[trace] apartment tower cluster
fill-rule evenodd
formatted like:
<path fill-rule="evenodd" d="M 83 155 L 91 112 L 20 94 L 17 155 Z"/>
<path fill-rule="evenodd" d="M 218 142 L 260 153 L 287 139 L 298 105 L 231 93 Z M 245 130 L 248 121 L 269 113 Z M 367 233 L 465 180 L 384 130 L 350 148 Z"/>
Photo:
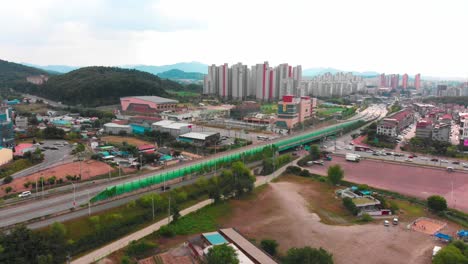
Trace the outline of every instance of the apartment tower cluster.
<path fill-rule="evenodd" d="M 241 63 L 230 66 L 226 63 L 219 66 L 214 65 L 208 66 L 208 73 L 204 79 L 203 94 L 212 95 L 216 95 L 224 99 L 234 99 L 243 100 L 248 97 L 264 101 L 272 101 L 280 99 L 284 95 L 300 95 L 297 90 L 302 78 L 302 67 L 299 65 L 294 67 L 287 64 L 288 63 L 281 64 L 275 67 L 270 67 L 268 62 L 264 62 L 250 67 Z"/>
<path fill-rule="evenodd" d="M 385 75 L 385 73 L 382 73 L 379 78 L 379 87 L 383 87 L 395 89 L 401 87 L 406 90 L 409 86 L 409 77 L 406 73 L 402 75 L 401 82 L 400 81 L 400 76 L 399 74 L 395 74 Z M 418 91 L 421 87 L 421 76 L 420 74 L 416 74 L 414 78 L 413 88 L 414 87 Z"/>

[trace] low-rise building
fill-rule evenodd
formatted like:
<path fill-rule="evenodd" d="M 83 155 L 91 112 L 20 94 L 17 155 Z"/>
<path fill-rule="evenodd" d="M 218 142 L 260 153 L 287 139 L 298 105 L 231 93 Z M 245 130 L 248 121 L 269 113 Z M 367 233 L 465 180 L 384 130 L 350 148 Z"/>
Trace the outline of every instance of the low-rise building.
<path fill-rule="evenodd" d="M 450 142 L 451 129 L 451 125 L 450 124 L 441 123 L 434 125 L 434 126 L 432 130 L 432 140 L 434 140 L 446 142 Z"/>
<path fill-rule="evenodd" d="M 16 128 L 25 130 L 26 129 L 28 128 L 28 118 L 26 117 L 16 116 L 15 119 L 15 124 Z"/>
<path fill-rule="evenodd" d="M 399 135 L 403 130 L 414 122 L 414 116 L 412 111 L 408 109 L 404 109 L 385 118 L 377 124 L 377 135 L 385 135 L 391 137 L 395 137 Z"/>
<path fill-rule="evenodd" d="M 433 125 L 432 121 L 428 120 L 420 120 L 416 125 L 416 129 L 415 136 L 419 138 L 428 139 L 432 138 L 432 131 Z"/>
<path fill-rule="evenodd" d="M 220 140 L 220 133 L 218 132 L 191 132 L 184 134 L 180 135 L 177 139 L 178 141 L 190 143 L 199 146 L 209 146 L 213 145 Z"/>
<path fill-rule="evenodd" d="M 123 125 L 112 123 L 107 123 L 103 125 L 105 133 L 107 133 L 113 135 L 117 135 L 123 133 L 128 134 L 132 134 L 132 127 L 128 125 Z"/>
<path fill-rule="evenodd" d="M 152 130 L 161 132 L 165 132 L 169 133 L 173 136 L 176 137 L 182 134 L 188 133 L 192 131 L 192 126 L 194 125 L 187 123 L 181 123 L 169 120 L 161 120 L 163 121 L 156 122 L 151 125 Z"/>
<path fill-rule="evenodd" d="M 303 122 L 311 117 L 313 112 L 313 101 L 309 96 L 295 97 L 292 95 L 285 95 L 282 100 L 278 104 L 278 116 L 276 122 L 276 124 L 278 127 L 291 129 L 298 124 Z"/>
<path fill-rule="evenodd" d="M 127 112 L 141 113 L 146 114 L 150 114 L 164 111 L 169 110 L 175 110 L 177 106 L 178 101 L 161 97 L 155 96 L 134 96 L 132 97 L 126 97 L 120 98 L 122 111 Z"/>

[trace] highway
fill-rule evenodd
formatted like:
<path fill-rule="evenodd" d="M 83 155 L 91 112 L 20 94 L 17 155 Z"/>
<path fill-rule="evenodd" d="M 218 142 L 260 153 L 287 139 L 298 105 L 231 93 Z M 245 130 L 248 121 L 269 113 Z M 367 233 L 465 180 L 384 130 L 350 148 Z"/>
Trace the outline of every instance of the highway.
<path fill-rule="evenodd" d="M 88 203 L 88 200 L 107 187 L 126 182 L 134 181 L 135 179 L 142 178 L 153 175 L 156 173 L 161 173 L 184 167 L 190 164 L 195 164 L 203 161 L 214 157 L 212 155 L 202 159 L 182 163 L 156 172 L 154 171 L 139 176 L 116 181 L 110 181 L 98 186 L 89 187 L 84 190 L 77 190 L 75 194 L 75 199 L 73 192 L 65 194 L 40 199 L 29 201 L 21 204 L 0 209 L 0 227 L 4 227 L 61 212 L 68 210 L 73 207 L 74 198 L 77 206 Z M 254 144 L 241 148 L 217 154 L 217 157 L 240 152 L 263 145 L 268 145 L 275 141 L 270 141 L 259 144 Z M 130 200 L 136 199 L 136 196 L 133 196 L 128 199 L 126 198 L 111 202 L 109 205 L 96 208 L 92 211 L 103 210 L 123 204 Z M 369 108 L 352 118 L 354 119 L 373 116 L 373 108 Z M 310 132 L 316 129 L 311 129 L 300 133 L 280 138 L 282 139 Z M 57 221 L 63 221 L 64 218 L 57 218 Z M 78 213 L 72 217 L 79 217 Z M 191 184 L 189 182 L 185 184 Z"/>

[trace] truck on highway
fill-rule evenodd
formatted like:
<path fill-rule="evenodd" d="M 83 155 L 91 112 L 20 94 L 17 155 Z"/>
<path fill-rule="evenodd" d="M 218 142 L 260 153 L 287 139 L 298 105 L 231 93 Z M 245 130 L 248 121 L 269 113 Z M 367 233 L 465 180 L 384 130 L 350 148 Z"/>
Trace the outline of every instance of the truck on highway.
<path fill-rule="evenodd" d="M 347 160 L 345 161 L 359 162 L 360 158 L 360 155 L 352 153 L 347 153 L 345 159 Z"/>

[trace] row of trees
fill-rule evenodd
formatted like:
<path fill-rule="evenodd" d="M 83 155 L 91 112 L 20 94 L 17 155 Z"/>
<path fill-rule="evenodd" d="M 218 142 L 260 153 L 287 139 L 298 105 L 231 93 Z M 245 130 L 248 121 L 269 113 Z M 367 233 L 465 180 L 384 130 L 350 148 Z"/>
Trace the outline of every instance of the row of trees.
<path fill-rule="evenodd" d="M 328 253 L 325 249 L 321 248 L 318 249 L 309 247 L 297 248 L 290 248 L 287 252 L 285 256 L 278 256 L 277 251 L 278 243 L 274 240 L 265 239 L 261 241 L 260 245 L 262 249 L 272 256 L 279 258 L 283 264 L 333 264 L 333 259 L 332 254 Z M 206 264 L 238 264 L 240 263 L 233 248 L 226 244 L 221 244 L 210 248 L 206 256 Z"/>

